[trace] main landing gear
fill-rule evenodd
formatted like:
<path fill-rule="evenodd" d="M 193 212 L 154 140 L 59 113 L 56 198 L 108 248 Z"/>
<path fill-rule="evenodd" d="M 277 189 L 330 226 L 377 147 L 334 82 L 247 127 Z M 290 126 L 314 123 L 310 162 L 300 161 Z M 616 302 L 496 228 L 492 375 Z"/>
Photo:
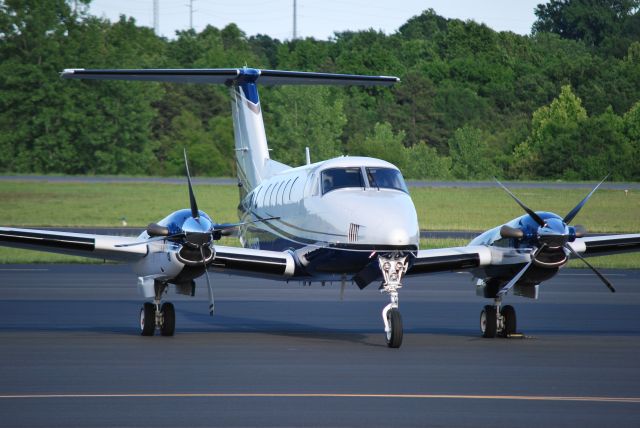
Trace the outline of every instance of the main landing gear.
<path fill-rule="evenodd" d="M 385 327 L 385 337 L 388 347 L 393 348 L 400 348 L 403 338 L 403 331 L 402 318 L 398 309 L 398 289 L 402 287 L 401 283 L 402 277 L 407 270 L 408 266 L 407 257 L 402 257 L 393 255 L 389 257 L 378 256 L 380 269 L 383 275 L 384 280 L 381 286 L 381 292 L 389 294 L 390 302 L 382 311 L 382 316 Z"/>
<path fill-rule="evenodd" d="M 166 291 L 167 284 L 156 284 L 156 295 L 153 303 L 145 302 L 140 311 L 140 327 L 142 336 L 153 336 L 157 328 L 163 336 L 173 336 L 175 331 L 175 312 L 174 305 L 169 302 L 161 303 L 161 295 Z"/>
<path fill-rule="evenodd" d="M 497 298 L 496 297 L 494 305 L 486 305 L 481 312 L 480 319 L 480 326 L 483 338 L 495 338 L 496 336 L 509 337 L 516 333 L 516 329 L 517 325 L 516 320 L 516 312 L 512 305 L 506 305 L 501 308 L 501 299 Z"/>

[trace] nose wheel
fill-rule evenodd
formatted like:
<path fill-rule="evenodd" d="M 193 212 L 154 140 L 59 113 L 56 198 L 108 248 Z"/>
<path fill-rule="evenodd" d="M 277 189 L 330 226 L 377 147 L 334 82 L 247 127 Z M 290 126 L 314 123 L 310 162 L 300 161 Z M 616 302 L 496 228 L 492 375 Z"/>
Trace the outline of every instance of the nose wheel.
<path fill-rule="evenodd" d="M 407 256 L 401 257 L 393 255 L 389 257 L 378 256 L 379 265 L 384 279 L 380 292 L 389 294 L 390 302 L 382 311 L 382 316 L 385 328 L 385 339 L 388 347 L 393 348 L 400 348 L 403 338 L 403 329 L 402 318 L 398 308 L 398 289 L 402 287 L 401 282 L 402 277 L 408 268 Z"/>
<path fill-rule="evenodd" d="M 393 348 L 398 348 L 401 346 L 403 337 L 403 331 L 402 318 L 400 313 L 397 308 L 392 308 L 386 312 L 386 321 L 385 325 L 386 341 L 388 347 Z"/>

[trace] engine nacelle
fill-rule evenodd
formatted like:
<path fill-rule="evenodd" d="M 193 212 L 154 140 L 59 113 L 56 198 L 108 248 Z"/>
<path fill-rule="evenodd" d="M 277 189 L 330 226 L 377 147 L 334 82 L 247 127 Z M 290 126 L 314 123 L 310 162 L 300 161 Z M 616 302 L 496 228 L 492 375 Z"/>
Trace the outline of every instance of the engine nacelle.
<path fill-rule="evenodd" d="M 176 254 L 176 258 L 182 263 L 187 266 L 200 266 L 207 265 L 211 263 L 215 257 L 215 250 L 207 246 L 202 248 L 202 254 L 199 248 L 194 248 L 184 244 Z M 203 258 L 203 253 L 204 255 L 204 261 Z"/>

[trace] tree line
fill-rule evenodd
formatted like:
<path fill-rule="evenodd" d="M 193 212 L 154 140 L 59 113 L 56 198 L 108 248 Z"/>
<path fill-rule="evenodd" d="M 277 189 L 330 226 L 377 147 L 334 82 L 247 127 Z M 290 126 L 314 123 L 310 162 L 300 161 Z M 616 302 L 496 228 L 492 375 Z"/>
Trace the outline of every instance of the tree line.
<path fill-rule="evenodd" d="M 271 157 L 296 166 L 305 162 L 304 147 L 309 145 L 313 161 L 343 154 L 379 157 L 399 166 L 407 178 L 464 179 L 505 178 L 595 180 L 611 172 L 615 180 L 640 180 L 640 0 L 553 0 L 535 7 L 536 20 L 529 36 L 495 31 L 480 23 L 443 18 L 431 9 L 411 18 L 394 33 L 388 35 L 374 30 L 336 33 L 330 40 L 303 39 L 282 41 L 265 35 L 248 36 L 233 23 L 221 29 L 210 26 L 201 31 L 179 31 L 173 39 L 161 38 L 124 15 L 115 23 L 86 13 L 90 0 L 81 0 L 79 9 L 66 0 L 0 0 L 0 171 L 4 173 L 127 174 L 182 175 L 182 147 L 188 148 L 195 175 L 234 176 L 233 132 L 227 89 L 216 85 L 175 85 L 143 82 L 91 81 L 63 81 L 58 74 L 65 68 L 188 68 L 249 67 L 400 76 L 402 82 L 390 88 L 330 87 L 260 87 Z"/>

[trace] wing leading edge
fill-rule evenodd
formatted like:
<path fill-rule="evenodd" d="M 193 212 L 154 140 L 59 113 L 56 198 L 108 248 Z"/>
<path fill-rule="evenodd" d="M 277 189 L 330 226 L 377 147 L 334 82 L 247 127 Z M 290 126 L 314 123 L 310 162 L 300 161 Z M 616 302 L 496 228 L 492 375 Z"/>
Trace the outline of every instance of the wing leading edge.
<path fill-rule="evenodd" d="M 73 233 L 47 230 L 8 228 L 1 227 L 0 232 L 0 245 L 2 246 L 70 255 L 127 262 L 135 262 L 147 254 L 147 246 L 115 247 L 119 244 L 135 242 L 138 238 L 117 236 Z"/>
<path fill-rule="evenodd" d="M 584 257 L 589 257 L 609 255 L 620 254 L 640 251 L 640 234 L 626 234 L 624 235 L 613 235 L 593 236 L 581 238 L 577 238 L 574 242 L 570 244 L 575 251 L 579 253 Z"/>
<path fill-rule="evenodd" d="M 182 83 L 223 84 L 229 85 L 246 82 L 253 82 L 265 85 L 346 85 L 389 86 L 399 82 L 399 78 L 391 76 L 377 76 L 344 74 L 255 69 L 249 68 L 238 68 L 234 69 L 66 69 L 61 73 L 61 77 L 69 79 L 116 80 L 147 81 Z"/>

